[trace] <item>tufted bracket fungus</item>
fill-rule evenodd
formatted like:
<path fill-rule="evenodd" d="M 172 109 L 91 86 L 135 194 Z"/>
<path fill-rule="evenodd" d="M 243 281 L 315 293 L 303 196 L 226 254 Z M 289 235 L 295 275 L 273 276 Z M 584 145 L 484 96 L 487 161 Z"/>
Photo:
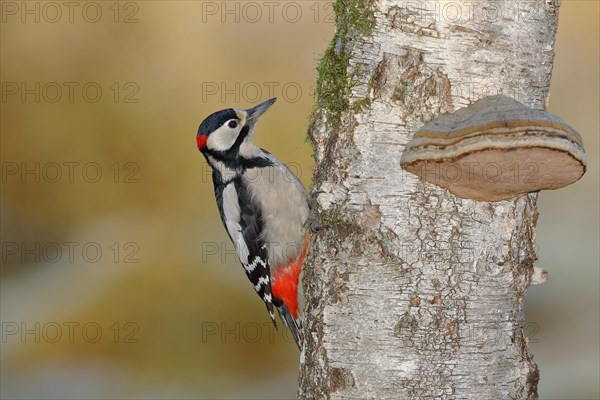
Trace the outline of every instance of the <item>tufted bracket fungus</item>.
<path fill-rule="evenodd" d="M 401 158 L 401 167 L 424 180 L 445 188 L 457 196 L 482 201 L 498 201 L 512 198 L 530 192 L 564 187 L 580 179 L 586 169 L 586 157 L 581 138 L 578 132 L 557 116 L 544 111 L 530 108 L 511 98 L 504 96 L 488 96 L 451 114 L 443 115 L 431 121 L 416 132 L 413 138 L 407 145 Z"/>

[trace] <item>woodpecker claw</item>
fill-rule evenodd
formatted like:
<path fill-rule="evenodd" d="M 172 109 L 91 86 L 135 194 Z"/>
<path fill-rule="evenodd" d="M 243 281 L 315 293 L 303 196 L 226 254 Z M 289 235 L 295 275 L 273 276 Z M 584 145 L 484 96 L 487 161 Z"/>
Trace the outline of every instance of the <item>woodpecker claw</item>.
<path fill-rule="evenodd" d="M 312 199 L 316 199 L 319 194 L 326 193 L 325 191 L 321 190 L 319 191 L 315 191 L 317 192 L 312 193 L 311 197 Z"/>
<path fill-rule="evenodd" d="M 324 191 L 317 191 L 313 193 L 312 193 L 310 198 L 309 201 L 309 206 L 311 210 L 314 209 L 317 203 L 317 199 L 319 194 L 327 193 Z"/>
<path fill-rule="evenodd" d="M 308 201 L 309 205 L 309 216 L 306 223 L 309 226 L 312 233 L 316 233 L 325 230 L 333 230 L 329 225 L 323 225 L 317 212 L 316 208 L 318 195 L 327 192 L 323 191 L 317 191 L 313 193 Z"/>
<path fill-rule="evenodd" d="M 322 225 L 319 223 L 312 223 L 310 227 L 312 232 L 315 233 L 326 230 L 332 231 L 334 229 L 327 225 Z"/>

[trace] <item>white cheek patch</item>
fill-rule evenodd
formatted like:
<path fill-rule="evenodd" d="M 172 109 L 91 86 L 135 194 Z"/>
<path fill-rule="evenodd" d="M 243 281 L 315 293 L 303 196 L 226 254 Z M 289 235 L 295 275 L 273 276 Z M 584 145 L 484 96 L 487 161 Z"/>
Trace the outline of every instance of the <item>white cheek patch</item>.
<path fill-rule="evenodd" d="M 232 147 L 236 140 L 239 132 L 237 130 L 233 130 L 226 127 L 221 127 L 209 135 L 207 142 L 207 148 L 212 150 L 221 151 L 225 151 Z"/>

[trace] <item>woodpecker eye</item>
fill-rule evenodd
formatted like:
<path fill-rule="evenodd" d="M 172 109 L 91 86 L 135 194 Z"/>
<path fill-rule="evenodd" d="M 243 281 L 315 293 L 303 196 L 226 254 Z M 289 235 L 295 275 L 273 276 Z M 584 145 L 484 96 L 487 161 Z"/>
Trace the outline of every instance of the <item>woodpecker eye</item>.
<path fill-rule="evenodd" d="M 238 122 L 236 120 L 232 120 L 228 122 L 228 127 L 232 129 L 236 128 L 238 126 Z"/>

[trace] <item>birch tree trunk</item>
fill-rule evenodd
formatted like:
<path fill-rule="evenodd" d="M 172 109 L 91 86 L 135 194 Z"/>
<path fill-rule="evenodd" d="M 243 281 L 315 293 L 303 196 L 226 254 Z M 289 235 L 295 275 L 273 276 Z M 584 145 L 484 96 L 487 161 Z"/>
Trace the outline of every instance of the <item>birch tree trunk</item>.
<path fill-rule="evenodd" d="M 554 0 L 474 2 L 458 1 L 336 0 L 337 31 L 318 68 L 317 107 L 309 133 L 316 150 L 315 190 L 324 191 L 318 198 L 320 218 L 334 230 L 317 236 L 311 245 L 304 274 L 306 348 L 301 358 L 299 397 L 309 399 L 532 399 L 537 398 L 538 368 L 531 358 L 523 332 L 523 299 L 533 273 L 537 194 L 524 195 L 513 200 L 489 203 L 461 199 L 402 170 L 399 163 L 402 151 L 416 129 L 440 114 L 451 112 L 487 95 L 504 93 L 534 108 L 543 108 L 548 98 L 559 3 Z"/>

